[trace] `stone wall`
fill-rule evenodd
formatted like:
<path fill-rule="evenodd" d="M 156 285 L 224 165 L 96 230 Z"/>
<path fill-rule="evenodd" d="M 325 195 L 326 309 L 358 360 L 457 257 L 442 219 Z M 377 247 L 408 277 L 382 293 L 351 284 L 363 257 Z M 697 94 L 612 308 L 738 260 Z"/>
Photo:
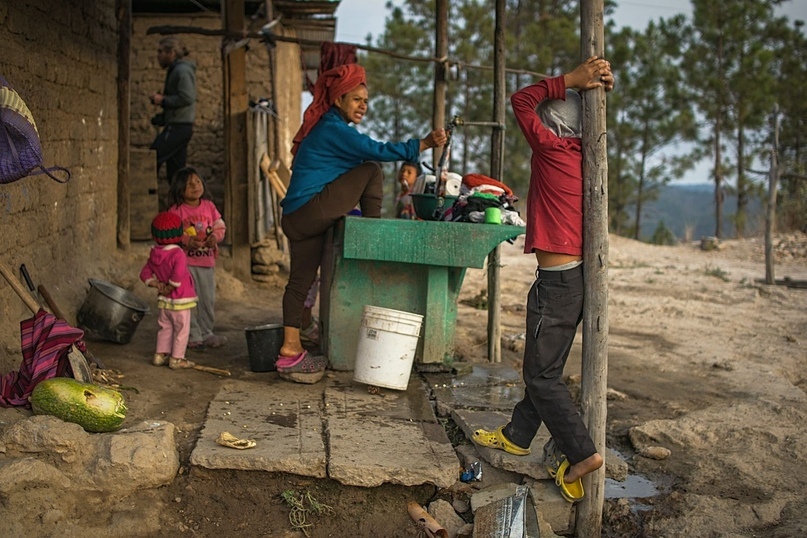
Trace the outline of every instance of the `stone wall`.
<path fill-rule="evenodd" d="M 18 276 L 21 263 L 29 269 L 35 284 L 45 284 L 65 312 L 74 312 L 80 304 L 87 289 L 87 278 L 97 276 L 98 260 L 116 249 L 117 187 L 117 49 L 118 37 L 114 0 L 40 0 L 0 3 L 0 73 L 24 99 L 36 122 L 46 166 L 60 165 L 71 170 L 72 178 L 67 184 L 56 183 L 44 175 L 32 176 L 0 187 L 0 261 Z M 6 281 L 0 280 L 0 374 L 17 369 L 20 361 L 19 322 L 31 314 Z"/>

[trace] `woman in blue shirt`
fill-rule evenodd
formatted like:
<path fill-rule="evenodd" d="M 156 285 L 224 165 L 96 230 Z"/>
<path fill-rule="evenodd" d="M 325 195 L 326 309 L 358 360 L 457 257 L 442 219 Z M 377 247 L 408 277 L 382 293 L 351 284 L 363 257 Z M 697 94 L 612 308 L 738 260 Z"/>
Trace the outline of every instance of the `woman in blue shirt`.
<path fill-rule="evenodd" d="M 301 318 L 305 299 L 320 266 L 326 232 L 336 221 L 358 205 L 364 217 L 381 218 L 383 172 L 378 162 L 416 161 L 421 151 L 445 145 L 446 135 L 443 129 L 434 130 L 422 139 L 411 139 L 405 142 L 379 142 L 349 126 L 361 122 L 368 108 L 368 94 L 364 69 L 356 64 L 347 64 L 320 73 L 315 86 L 313 101 L 304 114 L 303 124 L 294 139 L 291 181 L 285 198 L 281 203 L 283 209 L 282 228 L 289 240 L 291 263 L 289 279 L 283 298 L 284 340 L 276 365 L 279 373 L 312 373 L 325 371 L 327 358 L 310 356 L 303 348 L 300 337 Z"/>

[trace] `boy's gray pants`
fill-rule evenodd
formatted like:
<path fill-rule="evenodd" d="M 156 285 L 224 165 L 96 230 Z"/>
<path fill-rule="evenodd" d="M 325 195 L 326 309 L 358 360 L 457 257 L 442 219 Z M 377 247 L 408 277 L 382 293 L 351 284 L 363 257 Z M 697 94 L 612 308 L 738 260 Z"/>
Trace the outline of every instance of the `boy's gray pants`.
<path fill-rule="evenodd" d="M 528 295 L 526 338 L 523 368 L 523 376 L 526 387 L 524 398 L 515 406 L 510 423 L 504 429 L 505 437 L 517 445 L 528 449 L 542 421 L 546 425 L 558 448 L 573 465 L 596 453 L 596 448 L 562 378 L 564 368 L 579 324 L 582 319 L 584 292 L 583 264 L 574 268 L 562 271 L 539 271 L 538 276 Z"/>

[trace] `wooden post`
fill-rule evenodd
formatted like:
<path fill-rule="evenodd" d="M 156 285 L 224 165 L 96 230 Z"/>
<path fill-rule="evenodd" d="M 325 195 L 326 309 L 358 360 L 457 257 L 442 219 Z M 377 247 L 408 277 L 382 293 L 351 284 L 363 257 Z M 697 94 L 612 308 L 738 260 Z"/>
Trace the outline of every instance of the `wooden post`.
<path fill-rule="evenodd" d="M 130 148 L 130 64 L 132 29 L 132 11 L 131 0 L 116 0 L 116 15 L 119 35 L 118 48 L 117 96 L 118 100 L 118 126 L 117 209 L 117 244 L 119 249 L 126 250 L 130 247 L 130 160 L 129 156 Z"/>
<path fill-rule="evenodd" d="M 769 192 L 766 217 L 765 242 L 765 265 L 766 271 L 765 282 L 769 285 L 774 285 L 775 281 L 773 251 L 773 234 L 775 227 L 775 220 L 779 171 L 778 145 L 779 131 L 779 108 L 777 103 L 774 108 L 771 120 L 773 125 L 773 141 L 771 151 L 771 162 L 769 176 Z"/>
<path fill-rule="evenodd" d="M 434 74 L 433 129 L 443 128 L 446 123 L 445 107 L 447 88 L 446 63 L 435 63 Z M 436 6 L 435 57 L 448 59 L 448 0 L 436 0 Z M 433 151 L 433 166 L 436 167 L 443 149 L 436 147 Z"/>
<path fill-rule="evenodd" d="M 503 170 L 504 148 L 505 100 L 505 31 L 506 17 L 505 0 L 496 0 L 495 15 L 494 46 L 494 91 L 493 122 L 499 124 L 493 128 L 491 139 L 491 178 L 501 180 Z M 500 279 L 500 252 L 501 248 L 498 244 L 488 255 L 488 273 L 487 277 L 488 301 L 488 361 L 493 362 L 501 362 L 501 344 L 500 299 L 501 292 Z"/>
<path fill-rule="evenodd" d="M 585 298 L 583 320 L 583 341 L 581 402 L 583 417 L 598 452 L 605 458 L 607 368 L 608 304 L 607 277 L 608 251 L 608 191 L 605 90 L 600 88 L 583 92 L 583 138 L 584 222 L 584 256 Z M 584 478 L 586 496 L 578 506 L 574 536 L 594 538 L 601 536 L 602 514 L 604 499 L 605 466 Z M 581 61 L 595 55 L 602 57 L 604 53 L 603 0 L 581 0 Z"/>
<path fill-rule="evenodd" d="M 250 253 L 248 195 L 249 191 L 247 162 L 248 156 L 247 116 L 248 98 L 246 87 L 246 52 L 243 46 L 228 51 L 223 49 L 223 67 L 224 109 L 225 175 L 224 188 L 225 192 L 224 215 L 230 240 L 232 257 L 232 272 L 237 278 L 247 279 L 251 271 Z M 226 0 L 223 4 L 222 20 L 225 31 L 242 32 L 244 28 L 244 0 Z"/>

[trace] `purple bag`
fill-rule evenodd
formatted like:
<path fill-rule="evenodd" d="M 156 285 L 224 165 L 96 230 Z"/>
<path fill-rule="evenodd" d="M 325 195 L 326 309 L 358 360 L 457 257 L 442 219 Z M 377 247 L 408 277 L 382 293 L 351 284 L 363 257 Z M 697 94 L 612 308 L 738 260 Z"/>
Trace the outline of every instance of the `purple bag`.
<path fill-rule="evenodd" d="M 58 166 L 46 169 L 42 164 L 43 160 L 42 151 L 36 125 L 30 111 L 19 95 L 1 75 L 0 78 L 0 184 L 10 183 L 30 175 L 46 174 L 57 182 L 64 183 L 70 179 L 70 171 Z M 65 178 L 61 179 L 53 175 L 52 171 L 60 171 L 66 174 Z"/>

